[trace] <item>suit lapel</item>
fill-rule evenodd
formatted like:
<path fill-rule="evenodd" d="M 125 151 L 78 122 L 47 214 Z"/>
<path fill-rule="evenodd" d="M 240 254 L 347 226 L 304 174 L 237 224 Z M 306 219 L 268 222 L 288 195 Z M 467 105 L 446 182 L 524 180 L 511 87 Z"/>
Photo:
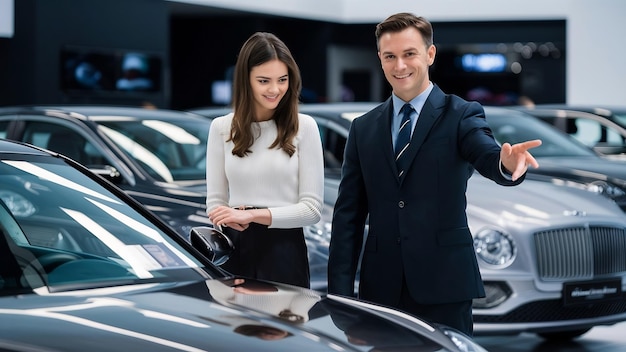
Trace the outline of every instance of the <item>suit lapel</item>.
<path fill-rule="evenodd" d="M 393 117 L 392 100 L 390 97 L 381 107 L 381 111 L 376 120 L 376 140 L 371 140 L 383 148 L 384 148 L 383 153 L 385 156 L 386 162 L 396 176 L 398 174 L 395 162 L 395 158 L 392 144 L 391 133 L 391 122 Z"/>

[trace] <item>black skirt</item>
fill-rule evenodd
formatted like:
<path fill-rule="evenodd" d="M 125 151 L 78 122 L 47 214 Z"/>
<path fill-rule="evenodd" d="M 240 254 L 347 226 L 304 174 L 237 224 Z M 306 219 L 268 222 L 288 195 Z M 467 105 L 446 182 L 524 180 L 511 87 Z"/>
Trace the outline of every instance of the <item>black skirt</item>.
<path fill-rule="evenodd" d="M 221 267 L 233 274 L 253 278 L 285 283 L 307 288 L 310 288 L 310 278 L 307 247 L 305 242 L 303 228 L 277 229 L 255 223 L 251 223 L 245 231 L 239 231 L 226 227 L 222 228 L 223 232 L 230 237 L 234 244 L 235 248 L 234 252 L 226 263 L 224 263 Z"/>

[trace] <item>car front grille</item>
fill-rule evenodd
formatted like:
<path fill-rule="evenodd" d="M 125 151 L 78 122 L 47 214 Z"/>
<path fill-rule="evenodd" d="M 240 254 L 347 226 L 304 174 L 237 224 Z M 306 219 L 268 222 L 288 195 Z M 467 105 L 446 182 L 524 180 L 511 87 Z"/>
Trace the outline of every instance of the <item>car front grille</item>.
<path fill-rule="evenodd" d="M 614 315 L 626 312 L 626 301 L 623 296 L 622 298 L 614 301 L 601 303 L 564 307 L 562 300 L 550 300 L 533 302 L 523 305 L 504 315 L 473 315 L 474 323 L 526 323 L 535 322 L 562 321 L 603 317 Z"/>
<path fill-rule="evenodd" d="M 626 229 L 613 227 L 599 226 L 588 226 L 571 228 L 550 230 L 536 233 L 535 239 L 538 273 L 541 280 L 548 281 L 579 279 L 588 279 L 599 276 L 626 272 Z"/>

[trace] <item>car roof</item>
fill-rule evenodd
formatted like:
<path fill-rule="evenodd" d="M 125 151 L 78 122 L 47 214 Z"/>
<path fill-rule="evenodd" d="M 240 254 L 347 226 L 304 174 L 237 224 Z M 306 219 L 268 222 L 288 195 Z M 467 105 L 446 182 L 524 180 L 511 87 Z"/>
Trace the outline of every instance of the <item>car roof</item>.
<path fill-rule="evenodd" d="M 15 113 L 25 114 L 30 113 L 42 113 L 56 111 L 67 114 L 72 114 L 79 119 L 80 117 L 75 114 L 83 115 L 82 117 L 109 116 L 121 116 L 128 115 L 141 118 L 153 118 L 158 115 L 161 118 L 180 118 L 184 116 L 195 118 L 203 118 L 190 112 L 166 109 L 153 109 L 131 106 L 86 105 L 27 105 L 23 106 L 17 106 L 0 108 L 0 114 Z"/>
<path fill-rule="evenodd" d="M 379 102 L 337 102 L 335 103 L 301 103 L 299 106 L 299 111 L 304 114 L 313 114 L 337 117 L 345 116 L 349 119 L 354 119 L 349 116 L 355 115 L 357 116 L 370 110 L 380 104 Z M 228 114 L 233 111 L 231 107 L 200 107 L 200 108 L 190 109 L 188 111 L 212 118 Z"/>
<path fill-rule="evenodd" d="M 38 148 L 19 142 L 4 139 L 0 139 L 0 154 L 21 154 L 44 155 L 50 155 L 50 154 Z"/>
<path fill-rule="evenodd" d="M 329 117 L 342 117 L 351 120 L 365 113 L 382 104 L 382 102 L 330 102 L 328 103 L 303 103 L 299 105 L 299 112 L 306 114 L 312 114 L 321 115 Z M 188 110 L 190 112 L 208 117 L 213 118 L 232 112 L 232 108 L 228 107 L 201 107 Z M 484 106 L 485 113 L 513 114 L 521 114 L 522 112 L 502 107 Z"/>
<path fill-rule="evenodd" d="M 626 106 L 606 105 L 577 104 L 567 104 L 564 103 L 560 104 L 538 104 L 534 106 L 520 106 L 516 107 L 517 109 L 530 111 L 537 110 L 557 110 L 578 111 L 591 113 L 596 114 L 602 116 L 610 116 L 614 114 L 626 114 Z"/>

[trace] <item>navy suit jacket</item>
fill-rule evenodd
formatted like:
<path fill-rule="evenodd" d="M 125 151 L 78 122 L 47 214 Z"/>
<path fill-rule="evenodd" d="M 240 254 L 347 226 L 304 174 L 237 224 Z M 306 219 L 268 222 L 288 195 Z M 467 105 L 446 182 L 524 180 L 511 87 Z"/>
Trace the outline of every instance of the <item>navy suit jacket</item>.
<path fill-rule="evenodd" d="M 404 276 L 414 300 L 421 304 L 437 304 L 458 302 L 484 296 L 485 294 L 466 217 L 466 194 L 467 182 L 474 170 L 502 185 L 514 185 L 522 182 L 523 177 L 514 182 L 501 175 L 499 159 L 500 147 L 492 136 L 481 105 L 475 102 L 468 102 L 456 96 L 445 94 L 435 85 L 419 115 L 408 152 L 412 161 L 402 178 L 398 179 L 391 139 L 392 98 L 352 122 L 347 141 L 338 196 L 334 210 L 328 272 L 329 292 L 353 297 L 355 276 L 360 254 L 363 248 L 358 297 L 367 300 L 397 307 Z M 369 232 L 363 247 L 363 230 L 369 216 Z"/>

